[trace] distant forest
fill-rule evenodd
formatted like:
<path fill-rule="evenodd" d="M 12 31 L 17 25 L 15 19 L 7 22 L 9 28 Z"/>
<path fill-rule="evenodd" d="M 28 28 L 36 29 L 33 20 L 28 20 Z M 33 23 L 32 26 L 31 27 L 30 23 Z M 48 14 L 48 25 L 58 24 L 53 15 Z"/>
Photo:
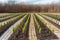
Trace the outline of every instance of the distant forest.
<path fill-rule="evenodd" d="M 60 12 L 60 5 L 59 4 L 55 4 L 45 5 L 33 5 L 21 4 L 11 4 L 13 5 L 6 4 L 4 5 L 0 4 L 0 13 L 9 13 L 22 12 Z"/>

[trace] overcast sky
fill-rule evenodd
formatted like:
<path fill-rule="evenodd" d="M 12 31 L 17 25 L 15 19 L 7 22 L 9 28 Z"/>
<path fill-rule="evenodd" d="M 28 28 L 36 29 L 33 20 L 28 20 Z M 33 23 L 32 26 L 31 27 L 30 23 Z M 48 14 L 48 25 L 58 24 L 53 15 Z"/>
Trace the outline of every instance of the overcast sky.
<path fill-rule="evenodd" d="M 52 3 L 56 3 L 60 2 L 60 0 L 16 0 L 16 3 L 21 3 L 32 4 L 47 4 L 50 3 L 48 4 Z M 0 0 L 0 3 L 4 3 L 8 2 L 8 0 Z"/>

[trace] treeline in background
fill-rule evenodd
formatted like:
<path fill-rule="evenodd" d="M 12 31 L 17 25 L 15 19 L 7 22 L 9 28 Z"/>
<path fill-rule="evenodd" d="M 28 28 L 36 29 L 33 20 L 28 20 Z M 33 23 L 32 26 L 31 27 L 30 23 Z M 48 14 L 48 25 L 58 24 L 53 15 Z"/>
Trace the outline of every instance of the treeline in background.
<path fill-rule="evenodd" d="M 60 12 L 60 5 L 58 4 L 51 4 L 47 5 L 49 4 L 45 5 L 33 5 L 21 4 L 11 4 L 13 5 L 7 4 L 3 4 L 5 5 L 0 4 L 0 13 L 9 13 L 13 12 L 11 13 L 20 12 L 55 12 L 53 13 L 58 12 Z"/>

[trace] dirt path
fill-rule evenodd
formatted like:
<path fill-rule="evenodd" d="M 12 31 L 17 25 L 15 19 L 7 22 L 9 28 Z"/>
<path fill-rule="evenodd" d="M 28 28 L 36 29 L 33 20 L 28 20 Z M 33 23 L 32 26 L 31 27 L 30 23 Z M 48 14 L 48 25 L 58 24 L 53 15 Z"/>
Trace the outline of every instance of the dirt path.
<path fill-rule="evenodd" d="M 41 19 L 42 19 L 47 23 L 47 27 L 51 30 L 54 29 L 54 33 L 60 40 L 60 29 L 59 29 L 54 25 L 48 21 L 46 20 L 42 17 L 38 15 Z M 50 27 L 49 28 L 49 26 L 50 26 Z"/>
<path fill-rule="evenodd" d="M 35 28 L 34 24 L 33 15 L 32 13 L 31 16 L 31 17 L 29 29 L 29 40 L 37 40 Z"/>

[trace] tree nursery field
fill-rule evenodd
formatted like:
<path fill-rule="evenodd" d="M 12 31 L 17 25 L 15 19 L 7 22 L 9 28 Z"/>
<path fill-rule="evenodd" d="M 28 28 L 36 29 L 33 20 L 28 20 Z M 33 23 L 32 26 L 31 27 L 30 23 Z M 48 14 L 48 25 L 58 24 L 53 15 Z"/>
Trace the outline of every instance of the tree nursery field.
<path fill-rule="evenodd" d="M 0 17 L 0 40 L 60 40 L 60 14 L 52 13 L 4 13 L 2 14 L 1 12 Z"/>

